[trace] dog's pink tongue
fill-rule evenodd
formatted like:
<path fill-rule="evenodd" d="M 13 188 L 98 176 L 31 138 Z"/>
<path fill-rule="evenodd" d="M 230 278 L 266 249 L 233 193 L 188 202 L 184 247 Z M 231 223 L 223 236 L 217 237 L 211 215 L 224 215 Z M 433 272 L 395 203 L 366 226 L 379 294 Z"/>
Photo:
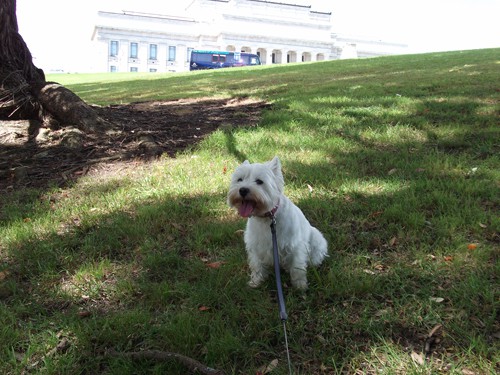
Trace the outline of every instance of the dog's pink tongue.
<path fill-rule="evenodd" d="M 243 217 L 249 217 L 253 211 L 254 210 L 254 206 L 253 202 L 249 201 L 243 201 L 239 209 L 239 214 Z"/>

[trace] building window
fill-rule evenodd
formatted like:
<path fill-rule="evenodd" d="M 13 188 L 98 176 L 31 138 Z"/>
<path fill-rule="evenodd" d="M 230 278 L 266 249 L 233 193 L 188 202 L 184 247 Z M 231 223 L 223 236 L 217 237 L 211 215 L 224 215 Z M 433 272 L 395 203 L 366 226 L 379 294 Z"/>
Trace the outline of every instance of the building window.
<path fill-rule="evenodd" d="M 168 61 L 175 61 L 176 59 L 176 47 L 174 46 L 169 46 L 169 50 Z"/>
<path fill-rule="evenodd" d="M 152 60 L 157 60 L 157 45 L 155 44 L 150 44 L 149 49 L 149 59 Z"/>
<path fill-rule="evenodd" d="M 138 72 L 138 67 L 130 67 L 130 72 Z"/>
<path fill-rule="evenodd" d="M 110 41 L 110 48 L 109 55 L 112 57 L 114 57 L 118 55 L 118 41 Z"/>
<path fill-rule="evenodd" d="M 187 48 L 187 53 L 186 62 L 189 62 L 191 57 L 191 53 L 194 49 L 190 47 Z"/>
<path fill-rule="evenodd" d="M 110 72 L 117 72 L 117 67 L 113 65 L 111 65 L 110 68 Z"/>
<path fill-rule="evenodd" d="M 131 43 L 130 44 L 130 58 L 137 58 L 138 56 L 138 44 L 133 42 Z"/>
<path fill-rule="evenodd" d="M 150 67 L 149 72 L 154 73 L 158 72 L 157 71 L 157 69 L 151 68 Z"/>

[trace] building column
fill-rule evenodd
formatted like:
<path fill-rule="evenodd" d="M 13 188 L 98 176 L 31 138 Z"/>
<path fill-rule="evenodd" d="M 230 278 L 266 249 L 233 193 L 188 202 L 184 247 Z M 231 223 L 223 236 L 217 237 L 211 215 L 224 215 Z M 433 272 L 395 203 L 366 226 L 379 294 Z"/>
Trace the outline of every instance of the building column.
<path fill-rule="evenodd" d="M 301 50 L 296 50 L 296 62 L 303 62 L 302 59 L 303 51 Z"/>
<path fill-rule="evenodd" d="M 279 63 L 283 64 L 287 64 L 288 63 L 287 58 L 287 52 L 289 52 L 285 49 L 282 49 L 280 50 L 281 54 L 281 62 Z"/>

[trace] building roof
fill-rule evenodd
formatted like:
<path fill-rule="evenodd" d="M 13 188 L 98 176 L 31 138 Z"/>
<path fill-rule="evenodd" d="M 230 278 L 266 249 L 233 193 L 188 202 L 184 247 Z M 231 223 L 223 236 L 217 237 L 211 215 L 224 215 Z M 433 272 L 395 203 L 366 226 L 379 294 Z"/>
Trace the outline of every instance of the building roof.
<path fill-rule="evenodd" d="M 290 6 L 304 8 L 311 8 L 311 5 L 303 5 L 288 3 L 278 2 L 274 1 L 258 0 L 246 0 L 248 1 L 261 3 L 265 3 L 272 4 Z"/>

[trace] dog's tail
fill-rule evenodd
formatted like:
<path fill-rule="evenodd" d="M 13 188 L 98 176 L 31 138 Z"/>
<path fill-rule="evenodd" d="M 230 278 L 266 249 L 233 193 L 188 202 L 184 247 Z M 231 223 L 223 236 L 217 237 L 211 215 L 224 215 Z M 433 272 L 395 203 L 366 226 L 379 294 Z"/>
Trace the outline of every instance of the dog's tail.
<path fill-rule="evenodd" d="M 310 235 L 309 246 L 309 260 L 311 265 L 315 266 L 319 266 L 322 262 L 324 258 L 328 256 L 328 245 L 326 240 L 319 230 L 313 227 Z"/>

